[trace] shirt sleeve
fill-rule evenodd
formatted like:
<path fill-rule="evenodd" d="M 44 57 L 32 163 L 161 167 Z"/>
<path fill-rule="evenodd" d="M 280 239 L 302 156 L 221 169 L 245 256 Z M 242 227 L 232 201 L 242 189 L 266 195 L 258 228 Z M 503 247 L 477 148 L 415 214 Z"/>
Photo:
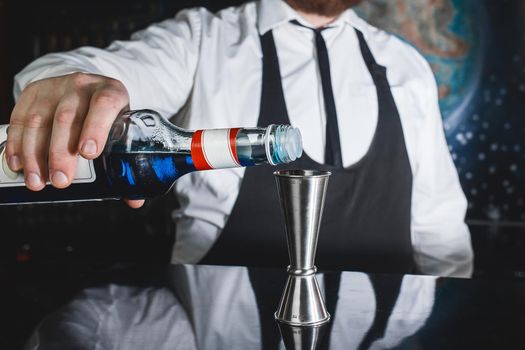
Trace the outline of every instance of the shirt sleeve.
<path fill-rule="evenodd" d="M 34 81 L 46 78 L 59 76 L 76 72 L 92 73 L 107 76 L 121 81 L 128 90 L 130 97 L 130 107 L 134 109 L 143 108 L 157 109 L 161 113 L 175 113 L 183 106 L 191 90 L 198 60 L 203 21 L 212 15 L 204 9 L 197 8 L 180 11 L 175 17 L 153 25 L 141 31 L 134 33 L 129 41 L 115 41 L 108 48 L 83 47 L 68 52 L 48 54 L 31 63 L 15 77 L 14 95 L 17 99 L 25 86 Z"/>
<path fill-rule="evenodd" d="M 438 100 L 437 86 L 432 72 L 429 66 L 425 61 L 426 72 L 425 77 L 421 82 L 425 85 L 419 87 L 420 91 L 424 91 L 424 96 L 421 100 L 420 110 L 426 111 L 420 132 L 417 136 L 416 163 L 413 179 L 412 214 L 412 239 L 416 263 L 421 273 L 442 276 L 468 277 L 472 274 L 473 256 L 469 230 L 464 221 L 467 207 L 467 201 L 460 185 L 459 179 L 446 142 Z"/>

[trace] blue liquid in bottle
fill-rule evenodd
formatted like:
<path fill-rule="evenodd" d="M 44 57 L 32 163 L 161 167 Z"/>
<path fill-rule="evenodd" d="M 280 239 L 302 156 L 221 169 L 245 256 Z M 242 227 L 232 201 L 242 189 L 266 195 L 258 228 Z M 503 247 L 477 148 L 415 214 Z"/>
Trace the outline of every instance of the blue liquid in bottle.
<path fill-rule="evenodd" d="M 165 194 L 168 192 L 176 180 L 183 175 L 195 170 L 191 156 L 187 154 L 155 153 L 139 152 L 141 153 L 126 153 L 112 152 L 104 157 L 104 166 L 109 183 L 116 193 L 121 194 L 124 198 L 135 199 L 149 198 Z"/>

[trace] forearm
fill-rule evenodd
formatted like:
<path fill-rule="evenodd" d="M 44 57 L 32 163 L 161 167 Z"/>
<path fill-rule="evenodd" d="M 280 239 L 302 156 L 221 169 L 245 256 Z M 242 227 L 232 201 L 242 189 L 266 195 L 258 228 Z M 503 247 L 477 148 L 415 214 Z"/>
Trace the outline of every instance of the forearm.
<path fill-rule="evenodd" d="M 89 60 L 81 60 L 75 57 L 76 56 L 75 51 L 65 53 L 54 53 L 43 56 L 32 62 L 16 75 L 14 79 L 14 96 L 17 101 L 21 93 L 29 84 L 38 80 L 65 75 L 77 72 L 81 72 L 97 74 L 102 74 L 93 64 L 89 64 Z"/>
<path fill-rule="evenodd" d="M 443 235 L 442 228 L 438 228 L 434 231 L 419 232 L 415 245 L 415 258 L 416 264 L 420 273 L 436 276 L 465 277 L 471 277 L 473 269 L 473 253 L 468 228 L 459 226 L 447 228 L 453 233 L 447 237 Z"/>
<path fill-rule="evenodd" d="M 82 47 L 72 51 L 45 55 L 24 68 L 15 78 L 14 92 L 16 99 L 29 83 L 46 78 L 55 77 L 77 72 L 91 73 L 115 79 L 124 84 L 130 96 L 130 108 L 142 108 L 147 107 L 174 113 L 185 103 L 191 90 L 198 59 L 202 28 L 202 23 L 211 15 L 203 9 L 181 11 L 176 17 L 153 25 L 132 35 L 131 39 L 126 41 L 115 41 L 108 48 Z"/>

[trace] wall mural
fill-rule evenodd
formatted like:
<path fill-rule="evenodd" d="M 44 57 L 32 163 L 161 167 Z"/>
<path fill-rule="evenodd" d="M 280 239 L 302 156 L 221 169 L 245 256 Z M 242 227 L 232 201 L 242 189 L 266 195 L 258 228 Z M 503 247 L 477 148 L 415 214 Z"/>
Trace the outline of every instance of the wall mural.
<path fill-rule="evenodd" d="M 366 0 L 355 10 L 375 26 L 396 34 L 417 48 L 430 62 L 438 83 L 441 109 L 449 148 L 458 170 L 463 188 L 469 200 L 468 220 L 477 220 L 525 222 L 525 180 L 524 175 L 525 121 L 524 117 L 525 97 L 525 27 L 521 18 L 525 12 L 525 2 L 518 0 L 491 1 L 487 0 Z"/>

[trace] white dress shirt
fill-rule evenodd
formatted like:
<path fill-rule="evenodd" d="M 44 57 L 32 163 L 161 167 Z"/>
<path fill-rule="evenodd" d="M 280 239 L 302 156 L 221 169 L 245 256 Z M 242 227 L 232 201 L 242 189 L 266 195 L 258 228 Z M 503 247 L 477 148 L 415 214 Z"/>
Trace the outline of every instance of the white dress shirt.
<path fill-rule="evenodd" d="M 148 108 L 155 109 L 182 127 L 193 129 L 243 126 L 249 127 L 257 125 L 261 90 L 262 56 L 259 35 L 273 29 L 280 65 L 285 98 L 291 123 L 301 130 L 305 152 L 315 161 L 322 163 L 324 155 L 325 117 L 319 73 L 315 57 L 315 45 L 312 31 L 289 23 L 292 18 L 310 25 L 282 0 L 262 0 L 223 10 L 214 15 L 201 7 L 182 11 L 174 18 L 163 21 L 133 35 L 130 41 L 116 41 L 105 49 L 83 47 L 71 52 L 49 54 L 33 62 L 16 76 L 15 96 L 31 81 L 80 71 L 105 75 L 122 81 L 129 91 L 131 109 Z M 378 63 L 387 68 L 387 75 L 400 116 L 413 176 L 412 211 L 412 240 L 416 263 L 423 274 L 469 276 L 472 268 L 472 251 L 469 233 L 464 221 L 467 204 L 445 141 L 439 108 L 436 84 L 430 66 L 417 51 L 397 38 L 371 26 L 357 16 L 353 10 L 347 10 L 322 33 L 328 48 L 344 165 L 349 166 L 361 159 L 368 150 L 376 128 L 378 108 L 376 90 L 362 57 L 354 27 L 361 31 Z M 244 170 L 238 168 L 191 173 L 179 179 L 173 188 L 182 207 L 173 213 L 177 228 L 177 238 L 173 252 L 173 262 L 193 263 L 200 260 L 211 247 L 225 225 L 239 192 Z"/>

